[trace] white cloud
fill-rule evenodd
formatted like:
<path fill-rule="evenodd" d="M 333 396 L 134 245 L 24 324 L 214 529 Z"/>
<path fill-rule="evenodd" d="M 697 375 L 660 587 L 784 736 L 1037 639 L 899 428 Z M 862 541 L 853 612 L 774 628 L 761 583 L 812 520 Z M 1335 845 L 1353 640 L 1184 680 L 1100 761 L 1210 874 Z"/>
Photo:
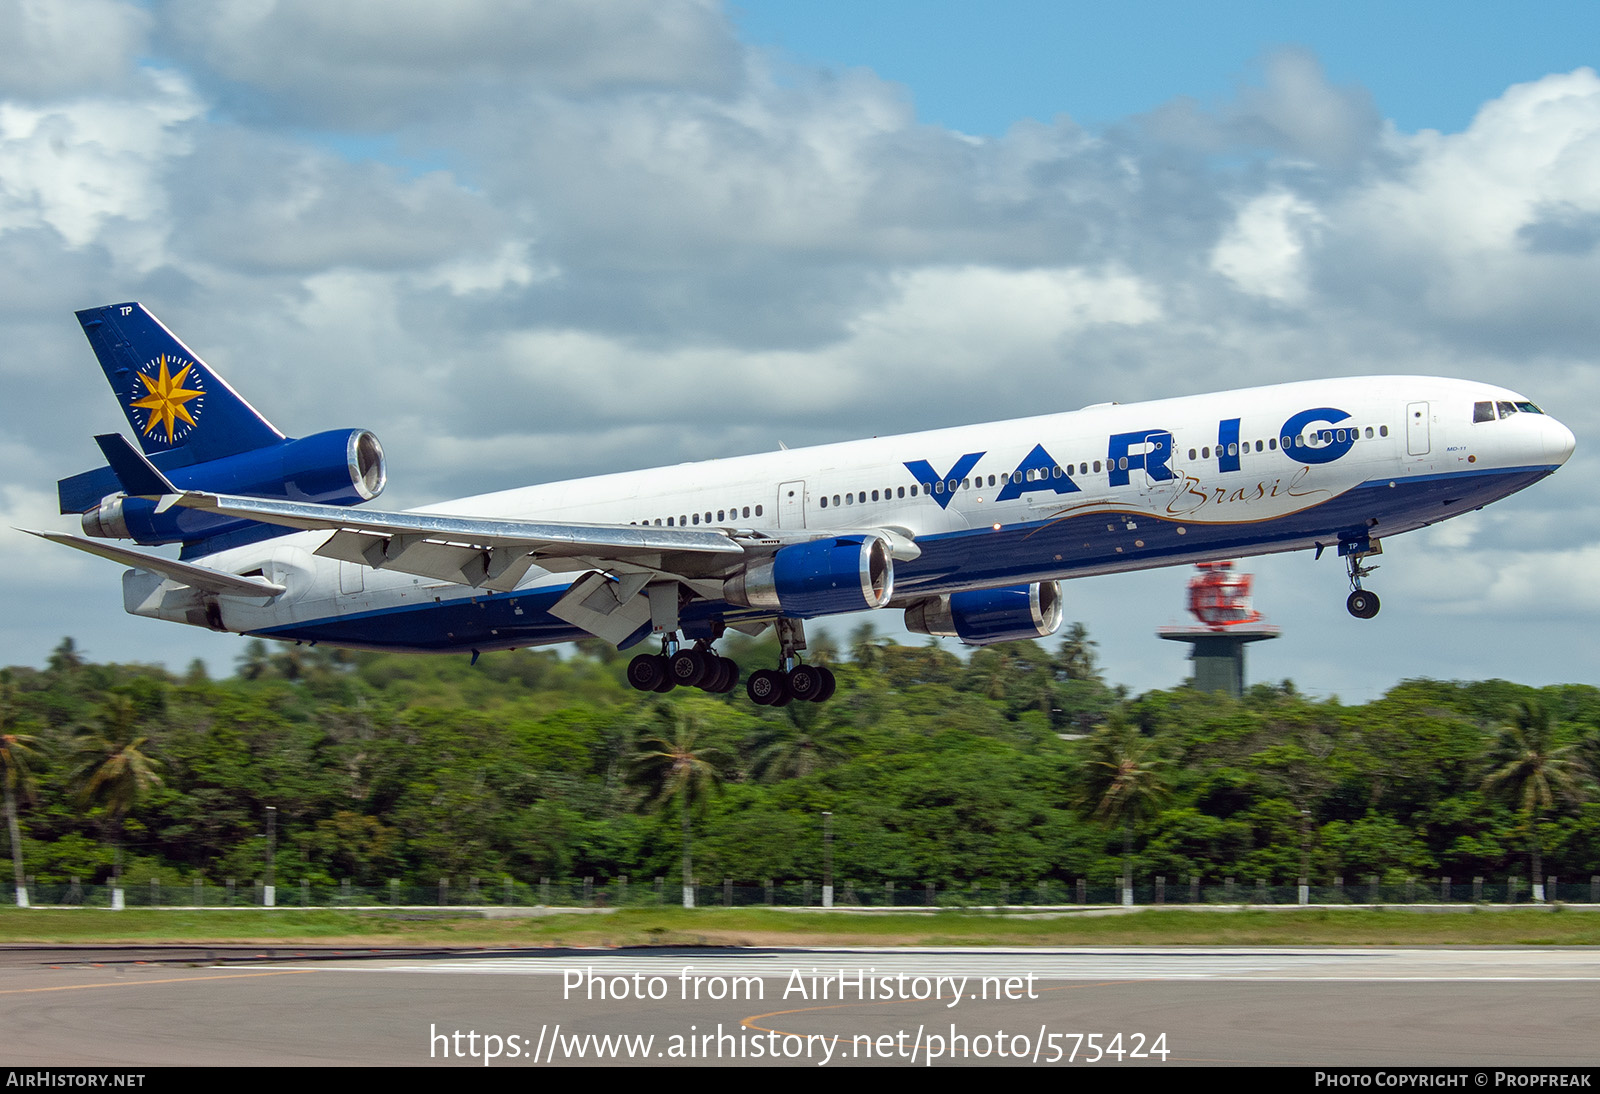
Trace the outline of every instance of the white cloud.
<path fill-rule="evenodd" d="M 124 87 L 133 75 L 135 59 L 143 48 L 151 17 L 139 5 L 111 0 L 0 0 L 0 30 L 4 30 L 5 63 L 0 65 L 0 95 L 28 99 L 83 95 L 86 91 Z"/>
<path fill-rule="evenodd" d="M 1356 188 L 1327 210 L 1354 277 L 1366 277 L 1400 296 L 1404 310 L 1420 305 L 1435 318 L 1475 324 L 1526 322 L 1562 311 L 1566 326 L 1576 321 L 1592 332 L 1591 309 L 1582 304 L 1600 290 L 1600 252 L 1592 247 L 1531 248 L 1528 231 L 1554 218 L 1582 228 L 1586 217 L 1600 216 L 1600 78 L 1589 68 L 1516 86 L 1483 107 L 1465 133 L 1447 135 L 1429 131 L 1396 143 L 1403 165 L 1392 174 Z"/>
<path fill-rule="evenodd" d="M 508 5 L 498 0 L 355 0 L 334 4 L 308 0 L 178 0 L 165 8 L 165 31 L 189 50 L 193 62 L 246 89 L 240 105 L 256 112 L 339 128 L 392 128 L 426 116 L 456 118 L 462 109 L 508 85 L 538 86 L 581 95 L 616 87 L 681 87 L 709 91 L 736 79 L 737 50 L 718 6 L 708 0 L 542 0 L 538 3 Z"/>
<path fill-rule="evenodd" d="M 137 241 L 148 248 L 160 234 L 169 214 L 165 175 L 173 161 L 182 157 L 189 143 L 182 126 L 201 114 L 201 105 L 180 76 L 158 73 L 152 75 L 147 95 L 136 99 L 83 99 L 37 106 L 0 100 L 0 234 L 46 225 L 58 233 L 69 248 L 80 248 L 102 239 L 108 220 L 153 226 L 156 230 Z M 148 265 L 150 258 L 131 249 L 122 257 Z"/>
<path fill-rule="evenodd" d="M 1305 252 L 1323 218 L 1313 206 L 1282 190 L 1258 195 L 1247 202 L 1211 253 L 1211 267 L 1234 283 L 1241 291 L 1286 303 L 1302 302 L 1307 290 Z"/>

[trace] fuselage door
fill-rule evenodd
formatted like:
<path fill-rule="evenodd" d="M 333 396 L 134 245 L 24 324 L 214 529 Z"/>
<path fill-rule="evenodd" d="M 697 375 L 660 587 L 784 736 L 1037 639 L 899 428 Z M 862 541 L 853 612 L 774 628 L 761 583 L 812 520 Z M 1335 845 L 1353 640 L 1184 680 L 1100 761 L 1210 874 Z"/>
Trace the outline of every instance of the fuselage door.
<path fill-rule="evenodd" d="M 778 509 L 778 528 L 805 528 L 805 481 L 795 481 L 781 484 L 779 488 Z"/>
<path fill-rule="evenodd" d="M 1151 511 L 1158 511 L 1166 507 L 1175 496 L 1183 481 L 1175 440 L 1169 431 L 1150 432 L 1145 439 L 1142 492 Z"/>
<path fill-rule="evenodd" d="M 1413 456 L 1420 456 L 1430 454 L 1429 402 L 1415 402 L 1407 406 L 1407 431 L 1408 453 Z"/>

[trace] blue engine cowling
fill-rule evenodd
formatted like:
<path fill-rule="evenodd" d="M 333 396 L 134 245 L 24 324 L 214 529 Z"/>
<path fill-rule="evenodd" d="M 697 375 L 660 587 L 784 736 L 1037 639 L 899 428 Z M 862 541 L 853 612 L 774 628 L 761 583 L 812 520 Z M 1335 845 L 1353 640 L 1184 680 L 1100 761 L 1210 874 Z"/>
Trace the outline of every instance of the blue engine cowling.
<path fill-rule="evenodd" d="M 215 460 L 166 470 L 167 479 L 181 489 L 352 506 L 376 497 L 386 484 L 386 467 L 382 447 L 371 431 L 338 429 Z M 84 533 L 94 537 L 129 539 L 148 545 L 195 541 L 221 535 L 255 524 L 247 520 L 177 507 L 157 514 L 155 503 L 142 498 L 113 496 L 82 515 Z"/>
<path fill-rule="evenodd" d="M 916 633 L 959 638 L 966 645 L 980 646 L 1005 641 L 1046 637 L 1058 629 L 1062 619 L 1062 602 L 1059 582 L 1051 581 L 1031 584 L 961 592 L 918 601 L 905 611 L 905 627 Z"/>
<path fill-rule="evenodd" d="M 793 616 L 806 617 L 879 608 L 886 606 L 893 595 L 893 561 L 889 541 L 875 534 L 833 537 L 784 547 L 770 558 L 758 562 L 724 582 L 724 595 L 730 602 L 744 606 L 777 610 Z"/>

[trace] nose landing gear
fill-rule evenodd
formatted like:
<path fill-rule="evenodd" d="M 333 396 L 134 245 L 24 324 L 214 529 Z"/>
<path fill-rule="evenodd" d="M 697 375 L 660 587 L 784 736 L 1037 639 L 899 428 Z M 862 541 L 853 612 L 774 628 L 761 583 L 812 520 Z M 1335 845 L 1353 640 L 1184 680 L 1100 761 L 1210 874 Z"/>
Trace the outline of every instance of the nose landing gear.
<path fill-rule="evenodd" d="M 1345 558 L 1350 584 L 1352 590 L 1347 599 L 1347 609 L 1352 616 L 1362 619 L 1371 619 L 1379 613 L 1380 603 L 1378 596 L 1362 587 L 1362 579 L 1378 568 L 1376 565 L 1369 566 L 1361 564 L 1364 558 L 1381 553 L 1381 543 L 1374 539 L 1340 545 L 1340 552 Z"/>

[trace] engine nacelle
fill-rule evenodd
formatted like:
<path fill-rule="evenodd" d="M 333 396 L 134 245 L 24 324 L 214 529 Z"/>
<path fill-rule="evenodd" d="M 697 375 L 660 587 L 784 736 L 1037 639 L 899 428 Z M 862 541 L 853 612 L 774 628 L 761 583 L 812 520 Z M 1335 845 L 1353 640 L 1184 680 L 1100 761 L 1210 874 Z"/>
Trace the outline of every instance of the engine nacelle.
<path fill-rule="evenodd" d="M 918 601 L 905 611 L 905 627 L 912 632 L 945 637 L 957 637 L 967 645 L 980 646 L 1005 641 L 1046 637 L 1058 629 L 1062 620 L 1062 602 L 1059 582 L 1051 581 L 1031 584 L 961 592 Z"/>
<path fill-rule="evenodd" d="M 725 599 L 741 606 L 778 610 L 800 617 L 882 608 L 893 597 L 893 561 L 891 544 L 880 535 L 839 536 L 785 547 L 768 559 L 756 563 L 723 583 Z"/>
<path fill-rule="evenodd" d="M 386 484 L 386 464 L 379 440 L 367 430 L 340 430 L 326 432 L 211 461 L 164 470 L 170 482 L 181 489 L 342 505 L 355 505 L 379 496 Z M 124 538 L 148 545 L 193 541 L 247 527 L 256 522 L 178 507 L 157 514 L 155 502 L 120 496 L 108 497 L 81 516 L 85 534 L 102 538 Z"/>

